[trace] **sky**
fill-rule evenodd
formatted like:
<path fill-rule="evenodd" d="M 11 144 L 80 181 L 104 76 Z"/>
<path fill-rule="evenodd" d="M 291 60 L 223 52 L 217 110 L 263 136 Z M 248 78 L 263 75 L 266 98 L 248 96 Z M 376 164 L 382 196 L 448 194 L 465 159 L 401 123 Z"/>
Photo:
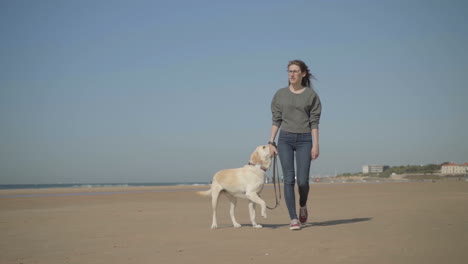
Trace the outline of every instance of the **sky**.
<path fill-rule="evenodd" d="M 341 173 L 362 171 L 362 165 L 375 164 L 394 166 L 468 162 L 468 51 L 468 4 L 464 1 L 399 0 L 273 1 L 136 1 L 101 0 L 85 1 L 19 0 L 0 2 L 0 184 L 177 182 L 208 182 L 214 173 L 222 169 L 245 166 L 255 146 L 268 143 L 271 129 L 270 103 L 275 91 L 287 86 L 287 62 L 294 59 L 303 59 L 317 79 L 312 83 L 322 102 L 322 115 L 320 123 L 320 157 L 312 163 L 311 176 L 333 176 Z"/>

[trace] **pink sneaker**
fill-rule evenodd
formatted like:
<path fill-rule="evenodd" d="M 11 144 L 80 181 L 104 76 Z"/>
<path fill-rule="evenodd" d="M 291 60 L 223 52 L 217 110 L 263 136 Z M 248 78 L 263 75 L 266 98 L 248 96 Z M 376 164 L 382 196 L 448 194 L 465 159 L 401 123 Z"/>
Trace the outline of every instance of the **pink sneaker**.
<path fill-rule="evenodd" d="M 293 219 L 292 221 L 291 219 L 290 226 L 290 230 L 300 230 L 301 228 L 301 224 L 297 219 Z"/>
<path fill-rule="evenodd" d="M 304 207 L 300 207 L 299 214 L 299 219 L 300 223 L 304 224 L 305 223 L 307 222 L 308 214 L 307 208 L 305 205 Z"/>

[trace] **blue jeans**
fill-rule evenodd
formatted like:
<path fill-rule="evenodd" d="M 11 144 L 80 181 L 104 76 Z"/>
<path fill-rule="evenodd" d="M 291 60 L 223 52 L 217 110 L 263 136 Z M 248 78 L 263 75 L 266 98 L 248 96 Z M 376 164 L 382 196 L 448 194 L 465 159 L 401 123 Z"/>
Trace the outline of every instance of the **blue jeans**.
<path fill-rule="evenodd" d="M 282 168 L 284 179 L 284 195 L 290 218 L 293 219 L 298 219 L 296 211 L 295 189 L 295 182 L 297 177 L 299 197 L 299 206 L 306 206 L 309 190 L 309 176 L 311 161 L 312 138 L 311 133 L 293 133 L 281 130 L 280 131 L 278 142 L 278 153 Z M 296 157 L 296 165 L 297 173 L 295 172 L 294 159 Z"/>

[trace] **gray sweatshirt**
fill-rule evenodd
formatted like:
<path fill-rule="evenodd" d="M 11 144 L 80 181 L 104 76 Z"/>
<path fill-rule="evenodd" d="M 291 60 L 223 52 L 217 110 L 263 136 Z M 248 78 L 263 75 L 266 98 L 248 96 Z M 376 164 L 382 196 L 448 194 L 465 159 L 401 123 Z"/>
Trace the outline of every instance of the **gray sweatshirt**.
<path fill-rule="evenodd" d="M 318 127 L 321 114 L 321 105 L 320 98 L 313 89 L 307 88 L 300 94 L 296 94 L 290 91 L 288 87 L 279 89 L 274 96 L 271 105 L 272 117 L 273 125 L 279 127 L 288 132 L 297 133 L 306 133 L 311 132 L 311 130 Z"/>

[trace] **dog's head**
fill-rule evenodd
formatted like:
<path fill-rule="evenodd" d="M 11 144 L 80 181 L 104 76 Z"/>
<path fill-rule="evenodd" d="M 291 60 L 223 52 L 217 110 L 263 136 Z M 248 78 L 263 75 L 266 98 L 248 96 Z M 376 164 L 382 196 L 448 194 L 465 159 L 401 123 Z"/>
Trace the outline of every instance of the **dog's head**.
<path fill-rule="evenodd" d="M 270 166 L 271 162 L 271 158 L 270 149 L 268 145 L 260 145 L 262 146 L 258 146 L 252 154 L 250 160 L 250 162 L 254 164 L 261 165 L 262 168 L 268 169 Z"/>

